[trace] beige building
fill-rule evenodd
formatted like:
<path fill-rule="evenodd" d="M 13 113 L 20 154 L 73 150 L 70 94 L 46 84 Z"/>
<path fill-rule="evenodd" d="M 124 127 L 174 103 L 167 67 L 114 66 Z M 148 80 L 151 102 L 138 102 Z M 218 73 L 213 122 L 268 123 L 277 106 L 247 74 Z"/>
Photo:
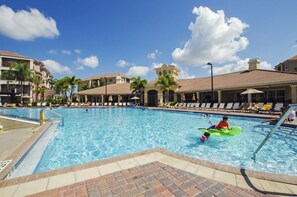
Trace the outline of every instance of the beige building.
<path fill-rule="evenodd" d="M 297 72 L 297 55 L 295 56 L 290 58 L 281 63 L 276 66 L 275 65 L 275 69 L 276 71 L 287 72 Z"/>
<path fill-rule="evenodd" d="M 52 77 L 49 72 L 45 67 L 43 63 L 37 61 L 32 58 L 26 57 L 22 55 L 16 53 L 4 51 L 0 51 L 0 75 L 3 70 L 9 70 L 12 63 L 24 63 L 28 65 L 31 70 L 35 73 L 40 75 L 42 79 L 42 83 L 39 85 L 46 87 L 51 91 L 51 85 L 50 87 L 49 79 Z M 21 100 L 21 89 L 19 81 L 11 80 L 6 80 L 0 79 L 0 102 L 4 102 L 19 101 Z M 25 81 L 23 84 L 23 100 L 26 102 L 32 102 L 34 97 L 34 91 L 36 88 L 33 83 L 29 81 Z"/>
<path fill-rule="evenodd" d="M 130 83 L 130 78 L 129 78 L 125 75 L 121 73 L 114 73 L 110 74 L 107 74 L 98 76 L 94 76 L 83 79 L 78 85 L 78 90 L 83 90 L 100 87 L 101 86 L 105 86 L 105 84 L 109 85 L 111 84 L 115 84 Z"/>
<path fill-rule="evenodd" d="M 213 76 L 214 102 L 222 103 L 233 102 L 272 102 L 297 103 L 297 73 L 275 71 L 259 69 L 259 59 L 251 59 L 249 62 L 249 68 L 248 70 Z M 172 88 L 169 92 L 169 102 L 210 102 L 212 98 L 211 85 L 211 77 L 203 77 L 205 78 L 181 79 L 177 79 L 178 86 Z M 123 85 L 117 84 L 109 85 L 79 92 L 80 97 L 92 102 L 124 102 L 131 101 L 130 98 L 132 97 L 130 88 L 128 83 Z M 149 106 L 153 106 L 162 105 L 164 102 L 164 97 L 165 93 L 161 91 L 159 87 L 155 85 L 156 81 L 155 80 L 149 82 L 145 87 L 144 96 L 144 105 Z M 167 73 L 174 73 L 174 77 L 178 78 L 179 70 L 176 66 L 164 64 L 162 67 L 155 69 L 157 76 L 163 75 Z M 254 94 L 250 96 L 239 94 L 249 88 L 254 88 L 265 92 L 261 94 Z"/>
<path fill-rule="evenodd" d="M 2 80 L 1 78 L 0 83 L 0 101 L 3 102 L 10 102 L 12 98 L 12 100 L 20 100 L 21 94 L 21 87 L 19 82 L 14 80 Z M 34 59 L 20 55 L 19 54 L 5 51 L 0 51 L 0 70 L 1 74 L 3 70 L 8 70 L 10 69 L 10 65 L 15 62 L 18 63 L 23 63 L 27 64 L 32 71 L 34 67 Z M 33 92 L 32 85 L 29 81 L 25 81 L 23 85 L 23 97 L 24 101 L 31 101 L 32 99 Z"/>

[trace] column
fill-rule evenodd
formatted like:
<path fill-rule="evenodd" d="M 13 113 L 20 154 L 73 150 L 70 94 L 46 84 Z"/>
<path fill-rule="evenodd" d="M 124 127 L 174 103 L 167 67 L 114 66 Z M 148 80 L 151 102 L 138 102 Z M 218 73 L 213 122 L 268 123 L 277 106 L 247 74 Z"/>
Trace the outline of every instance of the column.
<path fill-rule="evenodd" d="M 201 102 L 200 101 L 200 92 L 196 92 L 197 103 Z"/>
<path fill-rule="evenodd" d="M 80 99 L 80 95 L 78 93 L 77 97 L 77 101 L 80 102 L 81 102 Z"/>
<path fill-rule="evenodd" d="M 221 91 L 217 91 L 218 95 L 218 103 L 221 103 Z"/>
<path fill-rule="evenodd" d="M 148 104 L 148 96 L 147 92 L 144 92 L 144 106 L 147 106 Z"/>
<path fill-rule="evenodd" d="M 177 95 L 178 94 L 174 93 L 174 102 L 177 102 Z"/>
<path fill-rule="evenodd" d="M 85 97 L 85 102 L 88 102 L 88 98 L 86 94 Z"/>
<path fill-rule="evenodd" d="M 101 100 L 103 106 L 104 104 L 104 95 L 101 95 Z"/>
<path fill-rule="evenodd" d="M 163 93 L 162 92 L 158 92 L 158 105 L 161 106 L 163 105 Z"/>
<path fill-rule="evenodd" d="M 297 96 L 296 89 L 297 85 L 290 85 L 291 91 L 291 96 L 292 104 L 293 104 L 297 103 Z"/>

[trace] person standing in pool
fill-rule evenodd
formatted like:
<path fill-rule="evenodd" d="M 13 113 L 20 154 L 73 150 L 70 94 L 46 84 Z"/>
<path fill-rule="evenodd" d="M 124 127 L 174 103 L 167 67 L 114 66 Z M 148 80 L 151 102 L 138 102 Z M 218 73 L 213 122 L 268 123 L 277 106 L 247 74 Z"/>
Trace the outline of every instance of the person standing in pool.
<path fill-rule="evenodd" d="M 204 132 L 205 133 L 201 136 L 200 140 L 202 140 L 200 141 L 204 143 L 210 136 L 210 133 L 206 132 Z"/>

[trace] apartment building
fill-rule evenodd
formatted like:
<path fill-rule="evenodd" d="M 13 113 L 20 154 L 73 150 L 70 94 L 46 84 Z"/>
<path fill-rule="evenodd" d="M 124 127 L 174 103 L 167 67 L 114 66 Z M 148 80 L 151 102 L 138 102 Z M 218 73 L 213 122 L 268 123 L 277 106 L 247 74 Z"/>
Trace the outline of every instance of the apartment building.
<path fill-rule="evenodd" d="M 297 72 L 297 55 L 295 56 L 290 58 L 281 63 L 279 63 L 279 64 L 275 66 L 275 70 L 277 71 L 286 72 Z"/>
<path fill-rule="evenodd" d="M 125 75 L 121 73 L 113 73 L 111 74 L 106 74 L 98 76 L 93 76 L 83 79 L 78 85 L 78 89 L 79 91 L 89 89 L 98 87 L 103 86 L 106 84 L 108 85 L 113 84 L 130 83 L 130 78 L 129 78 Z"/>
<path fill-rule="evenodd" d="M 4 70 L 9 70 L 12 63 L 23 63 L 29 66 L 33 73 L 40 75 L 41 79 L 40 87 L 46 87 L 48 90 L 51 90 L 51 85 L 50 81 L 52 77 L 47 69 L 46 69 L 44 64 L 31 58 L 12 52 L 4 51 L 0 51 L 0 76 Z M 21 101 L 21 87 L 20 82 L 13 79 L 8 80 L 1 77 L 0 80 L 0 102 L 15 103 Z M 37 87 L 33 83 L 29 81 L 25 81 L 23 84 L 23 102 L 32 102 L 35 98 L 35 94 Z M 50 91 L 43 96 L 46 97 L 51 96 Z M 39 100 L 42 95 L 40 95 Z"/>

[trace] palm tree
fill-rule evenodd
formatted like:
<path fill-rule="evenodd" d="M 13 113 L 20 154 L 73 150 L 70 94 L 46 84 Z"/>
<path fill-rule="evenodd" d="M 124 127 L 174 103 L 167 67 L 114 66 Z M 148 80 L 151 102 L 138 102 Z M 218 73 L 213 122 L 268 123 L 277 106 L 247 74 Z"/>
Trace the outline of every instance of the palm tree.
<path fill-rule="evenodd" d="M 143 100 L 143 98 L 142 97 L 145 86 L 147 84 L 147 80 L 146 79 L 142 79 L 139 77 L 134 77 L 131 79 L 132 83 L 130 85 L 130 90 L 132 90 L 132 94 L 139 95 L 140 95 L 141 99 L 142 102 Z"/>
<path fill-rule="evenodd" d="M 38 99 L 38 96 L 40 92 L 40 90 L 39 86 L 42 80 L 41 76 L 37 74 L 34 74 L 32 78 L 32 82 L 34 83 L 35 88 L 34 93 L 35 91 L 35 101 L 39 100 Z"/>
<path fill-rule="evenodd" d="M 10 92 L 10 87 L 9 85 L 10 81 L 14 78 L 13 76 L 13 72 L 12 74 L 11 70 L 2 70 L 1 73 L 0 79 L 2 80 L 6 80 L 7 82 L 7 92 Z"/>
<path fill-rule="evenodd" d="M 169 98 L 169 93 L 170 89 L 174 86 L 177 86 L 178 84 L 175 78 L 169 73 L 168 72 L 167 74 L 160 76 L 155 84 L 155 86 L 159 86 L 163 93 L 164 90 L 165 92 L 165 103 L 167 103 Z"/>
<path fill-rule="evenodd" d="M 78 84 L 79 82 L 80 84 L 81 80 L 80 78 L 76 78 L 75 76 L 70 77 L 72 78 L 67 77 L 67 81 L 69 86 L 70 86 L 70 100 L 72 103 L 72 98 L 74 91 L 75 88 Z"/>
<path fill-rule="evenodd" d="M 28 65 L 29 64 L 23 63 L 14 63 L 16 62 L 12 63 L 9 70 L 12 72 L 16 80 L 19 81 L 21 88 L 21 101 L 23 104 L 23 83 L 26 81 L 30 81 L 32 77 L 33 72 L 31 70 Z"/>
<path fill-rule="evenodd" d="M 39 90 L 42 96 L 42 101 L 44 101 L 45 93 L 49 90 L 45 87 L 39 87 Z"/>

